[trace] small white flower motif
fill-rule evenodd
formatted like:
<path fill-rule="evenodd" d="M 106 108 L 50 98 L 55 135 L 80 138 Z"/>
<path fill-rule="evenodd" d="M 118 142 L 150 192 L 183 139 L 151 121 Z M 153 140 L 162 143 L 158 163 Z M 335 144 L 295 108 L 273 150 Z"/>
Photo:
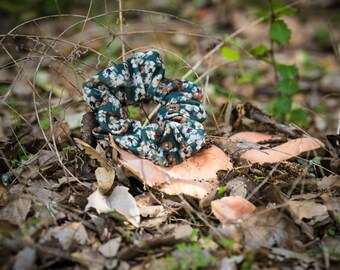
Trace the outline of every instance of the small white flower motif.
<path fill-rule="evenodd" d="M 126 135 L 126 137 L 125 135 L 121 141 L 124 145 L 125 147 L 129 148 L 133 146 L 137 145 L 137 141 L 135 140 L 133 135 Z"/>
<path fill-rule="evenodd" d="M 146 154 L 150 151 L 150 147 L 149 144 L 145 143 L 147 142 L 142 141 L 139 147 L 137 147 L 137 151 L 143 154 L 144 155 L 148 155 Z"/>
<path fill-rule="evenodd" d="M 147 74 L 144 80 L 145 84 L 150 84 L 152 80 L 153 76 L 153 72 L 151 73 L 147 73 Z"/>
<path fill-rule="evenodd" d="M 99 110 L 97 115 L 99 123 L 100 122 L 106 122 L 106 112 L 102 110 Z"/>
<path fill-rule="evenodd" d="M 135 100 L 138 100 L 136 101 L 143 99 L 145 96 L 145 92 L 146 92 L 144 88 L 144 87 L 142 88 L 136 88 L 135 93 Z"/>
<path fill-rule="evenodd" d="M 124 77 L 120 74 L 115 76 L 114 75 L 110 75 L 111 83 L 112 86 L 115 87 L 121 86 L 124 85 L 125 79 L 124 81 Z"/>
<path fill-rule="evenodd" d="M 135 56 L 136 64 L 139 65 L 143 63 L 143 59 L 144 53 L 136 53 Z"/>
<path fill-rule="evenodd" d="M 148 51 L 144 54 L 148 56 L 152 56 L 153 54 L 157 54 L 157 52 L 152 51 Z"/>
<path fill-rule="evenodd" d="M 158 87 L 158 86 L 161 81 L 163 76 L 161 75 L 163 74 L 159 74 L 155 76 L 152 81 L 152 87 L 156 87 L 154 88 Z"/>
<path fill-rule="evenodd" d="M 105 69 L 102 73 L 101 73 L 104 78 L 108 78 L 109 76 L 111 79 L 111 76 L 115 76 L 116 74 L 116 73 L 113 69 L 112 67 L 110 68 Z"/>
<path fill-rule="evenodd" d="M 151 140 L 155 140 L 155 131 L 153 130 L 146 130 L 146 134 L 147 138 Z"/>
<path fill-rule="evenodd" d="M 109 101 L 112 105 L 114 108 L 118 108 L 121 107 L 120 101 L 118 99 L 111 95 L 109 95 Z"/>
<path fill-rule="evenodd" d="M 131 62 L 132 68 L 137 68 L 138 67 L 138 63 L 136 59 L 132 59 Z"/>
<path fill-rule="evenodd" d="M 89 103 L 97 103 L 97 100 L 95 96 L 90 96 L 89 99 Z"/>
<path fill-rule="evenodd" d="M 112 117 L 110 117 L 110 122 L 109 120 L 108 127 L 109 127 L 111 131 L 115 131 L 119 130 L 119 127 L 118 127 L 116 119 Z"/>
<path fill-rule="evenodd" d="M 131 84 L 137 87 L 145 85 L 143 83 L 142 76 L 141 78 L 140 74 L 134 74 L 132 78 L 133 80 L 133 84 Z"/>
<path fill-rule="evenodd" d="M 126 81 L 127 80 L 130 78 L 130 74 L 127 64 L 124 64 L 124 68 L 125 67 L 121 72 L 121 73 L 124 77 Z"/>
<path fill-rule="evenodd" d="M 144 62 L 146 63 L 144 64 L 146 72 L 154 72 L 155 68 L 155 62 L 148 60 Z"/>
<path fill-rule="evenodd" d="M 197 130 L 204 130 L 204 126 L 200 123 L 198 122 L 194 122 L 194 129 Z"/>

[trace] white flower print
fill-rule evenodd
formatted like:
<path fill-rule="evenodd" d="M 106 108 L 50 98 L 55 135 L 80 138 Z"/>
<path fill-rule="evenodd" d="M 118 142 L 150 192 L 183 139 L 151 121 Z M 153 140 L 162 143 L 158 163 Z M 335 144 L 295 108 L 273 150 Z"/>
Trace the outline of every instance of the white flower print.
<path fill-rule="evenodd" d="M 103 110 L 99 110 L 97 116 L 99 122 L 104 122 L 102 123 L 106 122 L 106 112 Z"/>
<path fill-rule="evenodd" d="M 154 88 L 158 87 L 158 86 L 161 81 L 163 76 L 161 75 L 163 74 L 159 74 L 155 76 L 152 80 L 152 87 L 156 87 Z"/>

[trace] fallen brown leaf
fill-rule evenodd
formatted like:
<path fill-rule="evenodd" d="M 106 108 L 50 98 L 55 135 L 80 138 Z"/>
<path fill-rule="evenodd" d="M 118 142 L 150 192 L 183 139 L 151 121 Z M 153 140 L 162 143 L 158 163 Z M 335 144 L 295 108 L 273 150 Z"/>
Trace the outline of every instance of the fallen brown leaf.
<path fill-rule="evenodd" d="M 181 163 L 172 167 L 164 167 L 158 166 L 148 160 L 140 158 L 124 150 L 120 150 L 121 156 L 120 161 L 127 172 L 137 177 L 147 185 L 151 187 L 156 187 L 160 190 L 170 195 L 175 195 L 182 194 L 189 195 L 193 197 L 201 199 L 208 195 L 211 190 L 218 187 L 218 182 L 216 174 L 217 171 L 222 169 L 227 170 L 233 167 L 229 157 L 220 149 L 215 146 L 203 150 Z"/>
<path fill-rule="evenodd" d="M 225 197 L 221 199 L 215 200 L 211 202 L 212 211 L 216 218 L 223 224 L 227 224 L 231 222 L 235 221 L 239 219 L 246 214 L 253 212 L 256 208 L 254 205 L 245 199 L 239 196 L 228 196 L 230 197 Z"/>
<path fill-rule="evenodd" d="M 95 175 L 97 180 L 98 186 L 99 191 L 103 194 L 106 194 L 111 188 L 113 184 L 115 177 L 115 172 L 114 168 L 110 168 L 108 169 L 104 167 L 98 167 L 95 171 Z"/>
<path fill-rule="evenodd" d="M 85 211 L 92 207 L 99 213 L 106 213 L 117 212 L 122 215 L 132 224 L 136 227 L 138 227 L 140 222 L 140 212 L 135 200 L 132 196 L 128 191 L 128 188 L 121 186 L 117 186 L 112 192 L 110 196 L 103 195 L 97 190 L 88 197 L 88 203 L 85 208 Z"/>
<path fill-rule="evenodd" d="M 255 143 L 272 140 L 276 139 L 280 139 L 281 138 L 275 135 L 268 134 L 256 132 L 245 131 L 243 132 L 239 132 L 234 134 L 229 137 L 229 139 L 237 141 L 246 141 Z"/>
<path fill-rule="evenodd" d="M 17 199 L 11 200 L 6 206 L 0 209 L 0 220 L 5 220 L 11 223 L 12 224 L 19 225 L 26 220 L 26 217 L 31 207 L 31 200 L 27 198 L 19 198 Z"/>
<path fill-rule="evenodd" d="M 290 210 L 294 212 L 297 218 L 301 220 L 305 219 L 310 220 L 309 224 L 313 225 L 317 223 L 317 222 L 321 222 L 329 217 L 326 206 L 322 204 L 313 202 L 314 201 L 289 201 L 287 206 L 291 209 Z"/>
<path fill-rule="evenodd" d="M 326 176 L 320 181 L 322 182 L 318 182 L 317 185 L 320 191 L 321 190 L 328 190 L 340 188 L 340 177 L 337 175 L 328 175 L 330 176 Z"/>
<path fill-rule="evenodd" d="M 281 161 L 290 159 L 298 156 L 305 152 L 312 151 L 324 146 L 320 141 L 314 138 L 299 138 L 287 142 L 278 146 L 272 148 L 266 149 L 252 149 L 248 150 L 241 154 L 240 158 L 245 160 L 251 163 L 261 163 L 259 164 L 268 163 L 273 163 Z"/>
<path fill-rule="evenodd" d="M 243 232 L 244 238 L 244 246 L 246 250 L 254 250 L 261 247 L 271 247 L 275 245 L 283 247 L 289 246 L 295 239 L 299 234 L 299 229 L 294 225 L 293 221 L 276 209 L 262 209 L 262 211 L 257 211 L 253 213 L 246 219 L 242 222 L 241 227 Z"/>

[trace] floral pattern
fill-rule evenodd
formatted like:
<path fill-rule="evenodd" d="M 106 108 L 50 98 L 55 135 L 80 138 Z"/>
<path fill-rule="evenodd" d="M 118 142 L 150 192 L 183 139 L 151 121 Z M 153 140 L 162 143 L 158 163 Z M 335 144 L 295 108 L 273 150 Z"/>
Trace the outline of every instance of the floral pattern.
<path fill-rule="evenodd" d="M 164 77 L 165 70 L 163 62 L 158 52 L 150 51 L 137 53 L 123 63 L 107 68 L 85 81 L 83 85 L 84 99 L 94 112 L 99 126 L 92 130 L 95 137 L 99 139 L 108 139 L 108 134 L 111 133 L 116 143 L 125 149 L 141 157 L 148 159 L 161 166 L 171 166 L 179 163 L 198 152 L 203 146 L 205 142 L 205 130 L 202 124 L 207 116 L 201 101 L 203 95 L 201 89 L 196 85 L 188 81 L 175 79 L 168 79 Z M 156 122 L 143 128 L 140 121 L 124 118 L 123 107 L 147 100 L 162 104 L 157 115 Z"/>

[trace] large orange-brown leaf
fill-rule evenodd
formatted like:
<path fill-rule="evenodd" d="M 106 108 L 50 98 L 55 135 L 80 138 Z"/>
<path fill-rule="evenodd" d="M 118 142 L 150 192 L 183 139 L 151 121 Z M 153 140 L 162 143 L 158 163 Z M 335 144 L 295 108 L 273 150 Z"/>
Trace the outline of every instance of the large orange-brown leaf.
<path fill-rule="evenodd" d="M 186 160 L 182 163 L 171 167 L 164 167 L 158 166 L 148 160 L 140 158 L 124 150 L 120 150 L 121 156 L 120 161 L 126 170 L 131 174 L 137 177 L 150 187 L 156 187 L 162 191 L 170 195 L 175 195 L 182 194 L 189 195 L 193 197 L 201 199 L 208 195 L 213 189 L 218 187 L 218 180 L 216 174 L 217 170 L 223 170 L 232 169 L 232 165 L 229 158 L 222 150 L 215 146 L 203 150 Z"/>
<path fill-rule="evenodd" d="M 252 212 L 255 211 L 256 207 L 251 203 L 245 199 L 239 196 L 231 196 L 227 197 L 223 197 L 222 199 L 218 199 L 211 202 L 212 211 L 215 216 L 221 223 L 226 224 L 227 224 L 241 218 L 244 215 Z"/>

